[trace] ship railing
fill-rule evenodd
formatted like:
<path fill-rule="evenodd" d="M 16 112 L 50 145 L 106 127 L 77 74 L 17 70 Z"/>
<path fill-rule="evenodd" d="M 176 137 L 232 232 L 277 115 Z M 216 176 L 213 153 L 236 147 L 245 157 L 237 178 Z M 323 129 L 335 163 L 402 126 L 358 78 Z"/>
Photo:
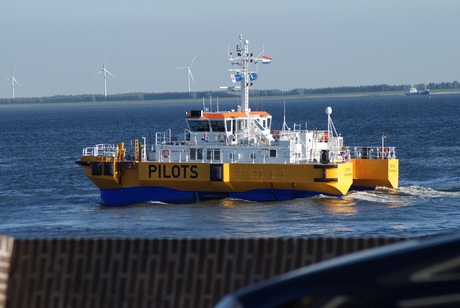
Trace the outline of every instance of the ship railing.
<path fill-rule="evenodd" d="M 82 155 L 83 156 L 115 156 L 116 154 L 116 145 L 112 144 L 96 144 L 98 145 L 83 148 Z"/>
<path fill-rule="evenodd" d="M 161 144 L 165 145 L 166 144 L 171 144 L 172 139 L 171 136 L 171 129 L 168 129 L 168 130 L 161 132 L 156 132 L 155 137 L 155 143 L 156 145 Z"/>
<path fill-rule="evenodd" d="M 184 140 L 187 141 L 191 142 L 193 144 L 198 144 L 198 140 L 207 141 L 207 136 L 206 132 L 202 133 L 203 132 L 200 132 L 200 136 L 195 132 L 190 131 L 189 129 L 185 129 L 184 132 Z"/>
<path fill-rule="evenodd" d="M 185 128 L 184 133 L 184 138 L 185 142 L 189 144 L 196 145 L 203 142 L 211 144 L 215 144 L 220 146 L 225 145 L 236 144 L 235 140 L 236 136 L 232 134 L 225 132 L 193 132 Z"/>
<path fill-rule="evenodd" d="M 349 146 L 345 147 L 349 152 L 351 158 L 364 159 L 392 159 L 396 158 L 396 147 L 389 147 L 363 146 Z"/>

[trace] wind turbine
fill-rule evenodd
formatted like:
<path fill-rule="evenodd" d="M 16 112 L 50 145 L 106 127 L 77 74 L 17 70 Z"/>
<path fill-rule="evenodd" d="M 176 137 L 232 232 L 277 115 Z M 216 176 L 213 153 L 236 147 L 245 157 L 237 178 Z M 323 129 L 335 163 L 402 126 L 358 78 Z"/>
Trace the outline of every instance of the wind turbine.
<path fill-rule="evenodd" d="M 116 79 L 118 79 L 116 76 L 109 72 L 106 68 L 106 55 L 104 58 L 103 66 L 102 70 L 99 71 L 94 74 L 93 76 L 97 75 L 102 73 L 104 78 L 104 97 L 108 96 L 107 95 L 107 74 L 111 76 Z"/>
<path fill-rule="evenodd" d="M 4 80 L 6 81 L 11 80 L 12 90 L 12 97 L 14 100 L 15 96 L 15 84 L 19 85 L 21 88 L 21 86 L 14 76 L 15 72 L 16 66 L 14 66 L 14 69 L 12 73 L 10 78 Z"/>
<path fill-rule="evenodd" d="M 193 59 L 189 65 L 190 66 L 184 67 L 175 67 L 178 69 L 183 69 L 187 70 L 187 74 L 188 90 L 189 94 L 191 92 L 191 88 L 190 77 L 195 84 L 195 82 L 190 68 L 196 59 L 198 55 L 196 55 Z"/>

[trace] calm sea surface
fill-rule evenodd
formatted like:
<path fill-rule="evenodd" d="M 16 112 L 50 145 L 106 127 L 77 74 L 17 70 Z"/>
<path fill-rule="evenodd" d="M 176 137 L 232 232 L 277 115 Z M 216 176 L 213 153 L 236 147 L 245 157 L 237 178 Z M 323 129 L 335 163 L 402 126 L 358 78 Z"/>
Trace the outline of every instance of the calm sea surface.
<path fill-rule="evenodd" d="M 186 205 L 152 204 L 140 204 L 124 207 L 104 207 L 99 204 L 99 192 L 75 162 L 80 156 L 83 147 L 103 143 L 127 142 L 145 136 L 149 142 L 151 133 L 169 128 L 176 134 L 181 134 L 185 125 L 185 111 L 202 108 L 202 104 L 122 104 L 74 106 L 62 105 L 29 107 L 11 106 L 0 106 L 0 234 L 23 238 L 64 237 L 166 238 L 229 237 L 321 237 L 397 236 L 412 237 L 460 231 L 460 144 L 458 120 L 460 113 L 460 95 L 433 95 L 412 97 L 399 96 L 308 99 L 286 102 L 286 122 L 291 127 L 296 123 L 308 128 L 327 129 L 327 119 L 324 111 L 327 106 L 333 107 L 333 120 L 338 133 L 345 137 L 345 145 L 380 146 L 382 130 L 386 132 L 386 145 L 397 147 L 397 154 L 400 160 L 400 189 L 394 191 L 382 190 L 363 192 L 352 192 L 344 198 L 317 197 L 286 202 L 252 203 L 227 199 Z M 252 101 L 252 109 L 265 109 L 275 117 L 272 129 L 280 129 L 283 121 L 283 101 Z M 220 102 L 220 110 L 235 108 L 237 101 L 229 103 Z M 215 101 L 212 108 L 217 109 Z"/>

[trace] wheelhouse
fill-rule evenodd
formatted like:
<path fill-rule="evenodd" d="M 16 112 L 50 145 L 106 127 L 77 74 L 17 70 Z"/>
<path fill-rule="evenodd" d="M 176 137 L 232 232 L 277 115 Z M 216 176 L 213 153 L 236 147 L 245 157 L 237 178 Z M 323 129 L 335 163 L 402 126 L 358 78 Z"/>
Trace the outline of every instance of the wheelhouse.
<path fill-rule="evenodd" d="M 259 131 L 270 131 L 272 119 L 271 115 L 264 111 L 251 111 L 247 114 L 240 111 L 218 112 L 205 112 L 201 110 L 188 112 L 186 118 L 186 120 L 188 129 L 194 133 L 199 132 L 216 133 L 220 134 L 222 133 L 235 134 L 246 131 L 252 125 L 256 126 Z"/>

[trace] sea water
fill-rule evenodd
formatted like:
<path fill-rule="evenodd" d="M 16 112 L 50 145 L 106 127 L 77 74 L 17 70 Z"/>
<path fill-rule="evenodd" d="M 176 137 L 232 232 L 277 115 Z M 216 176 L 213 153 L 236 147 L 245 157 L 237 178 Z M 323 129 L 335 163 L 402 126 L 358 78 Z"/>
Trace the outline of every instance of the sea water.
<path fill-rule="evenodd" d="M 235 237 L 412 237 L 458 232 L 460 225 L 460 189 L 458 119 L 460 112 L 460 94 L 422 96 L 378 96 L 319 98 L 268 101 L 251 99 L 252 110 L 266 110 L 274 116 L 272 129 L 281 129 L 285 114 L 286 122 L 292 129 L 295 122 L 304 129 L 327 129 L 326 106 L 332 107 L 332 117 L 336 129 L 348 146 L 381 146 L 383 131 L 386 145 L 395 146 L 400 163 L 400 188 L 395 190 L 381 188 L 364 192 L 351 191 L 346 197 L 338 198 L 323 196 L 279 202 L 255 203 L 232 199 L 216 200 L 184 205 L 146 203 L 120 207 L 100 206 L 99 191 L 75 162 L 81 156 L 82 148 L 100 143 L 114 144 L 123 141 L 128 145 L 135 139 L 146 138 L 148 144 L 155 132 L 171 128 L 175 135 L 183 134 L 185 126 L 185 111 L 202 109 L 202 103 L 171 103 L 145 102 L 82 104 L 59 104 L 35 106 L 0 105 L 1 139 L 0 144 L 0 234 L 23 238 L 53 237 L 58 238 L 170 238 Z M 206 102 L 206 108 L 225 110 L 238 108 L 236 99 L 229 102 Z"/>

